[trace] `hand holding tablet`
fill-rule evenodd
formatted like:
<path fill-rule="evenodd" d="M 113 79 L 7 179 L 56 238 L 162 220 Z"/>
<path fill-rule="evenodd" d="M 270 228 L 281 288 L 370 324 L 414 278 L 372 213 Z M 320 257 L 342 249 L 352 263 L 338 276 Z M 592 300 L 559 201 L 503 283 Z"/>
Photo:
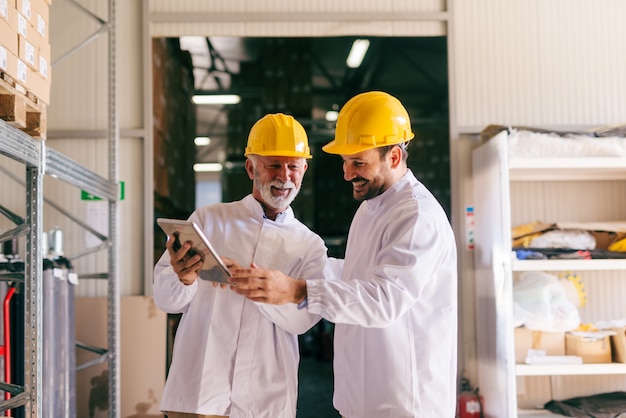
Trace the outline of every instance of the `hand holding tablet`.
<path fill-rule="evenodd" d="M 168 236 L 174 236 L 176 240 L 172 248 L 176 251 L 180 249 L 183 243 L 188 241 L 192 243 L 192 248 L 187 252 L 191 256 L 199 254 L 203 257 L 204 265 L 199 273 L 199 277 L 204 280 L 215 282 L 222 284 L 228 284 L 228 278 L 231 274 L 227 267 L 217 253 L 198 225 L 191 221 L 174 219 L 160 218 L 156 222 Z"/>

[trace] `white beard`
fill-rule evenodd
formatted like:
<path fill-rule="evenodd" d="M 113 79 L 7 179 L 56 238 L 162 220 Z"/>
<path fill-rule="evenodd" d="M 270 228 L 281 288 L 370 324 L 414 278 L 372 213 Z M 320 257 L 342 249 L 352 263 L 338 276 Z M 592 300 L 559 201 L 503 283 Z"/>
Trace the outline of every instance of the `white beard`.
<path fill-rule="evenodd" d="M 276 210 L 284 210 L 292 203 L 299 191 L 293 182 L 289 181 L 284 183 L 279 180 L 274 180 L 271 182 L 262 184 L 255 175 L 255 187 L 258 189 L 265 204 Z M 272 194 L 271 186 L 279 188 L 289 188 L 291 192 L 286 196 L 276 196 Z"/>

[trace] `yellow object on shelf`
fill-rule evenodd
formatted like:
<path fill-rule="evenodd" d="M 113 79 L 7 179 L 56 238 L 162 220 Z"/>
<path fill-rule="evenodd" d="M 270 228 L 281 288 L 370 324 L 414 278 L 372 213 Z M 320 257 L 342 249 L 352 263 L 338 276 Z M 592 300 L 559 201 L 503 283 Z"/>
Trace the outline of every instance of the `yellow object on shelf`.
<path fill-rule="evenodd" d="M 580 275 L 568 273 L 560 279 L 566 291 L 568 298 L 579 308 L 585 306 L 587 302 L 587 295 L 584 284 Z"/>
<path fill-rule="evenodd" d="M 624 238 L 610 245 L 608 248 L 609 251 L 620 252 L 626 252 L 626 238 Z"/>

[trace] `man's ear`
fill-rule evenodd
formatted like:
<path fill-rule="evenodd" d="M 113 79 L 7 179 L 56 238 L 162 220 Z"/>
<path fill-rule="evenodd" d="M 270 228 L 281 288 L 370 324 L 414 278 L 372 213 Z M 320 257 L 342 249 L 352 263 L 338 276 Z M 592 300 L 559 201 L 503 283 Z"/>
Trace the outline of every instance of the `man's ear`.
<path fill-rule="evenodd" d="M 245 160 L 245 168 L 248 175 L 251 180 L 255 179 L 254 178 L 254 169 L 253 164 L 249 158 Z"/>
<path fill-rule="evenodd" d="M 387 155 L 389 156 L 391 168 L 397 168 L 402 161 L 402 151 L 400 147 L 401 146 L 393 146 L 392 148 Z"/>

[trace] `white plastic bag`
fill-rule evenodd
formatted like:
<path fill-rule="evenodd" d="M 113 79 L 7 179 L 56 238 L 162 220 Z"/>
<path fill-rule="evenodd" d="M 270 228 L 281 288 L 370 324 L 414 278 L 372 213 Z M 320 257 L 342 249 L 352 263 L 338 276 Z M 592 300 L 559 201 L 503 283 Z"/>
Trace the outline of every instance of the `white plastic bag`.
<path fill-rule="evenodd" d="M 543 272 L 526 272 L 522 274 L 521 279 L 515 282 L 513 288 L 514 310 L 514 318 L 515 326 L 524 326 L 531 330 L 554 332 L 563 332 L 575 329 L 580 325 L 580 317 L 577 307 L 568 297 L 564 287 L 557 276 Z"/>

